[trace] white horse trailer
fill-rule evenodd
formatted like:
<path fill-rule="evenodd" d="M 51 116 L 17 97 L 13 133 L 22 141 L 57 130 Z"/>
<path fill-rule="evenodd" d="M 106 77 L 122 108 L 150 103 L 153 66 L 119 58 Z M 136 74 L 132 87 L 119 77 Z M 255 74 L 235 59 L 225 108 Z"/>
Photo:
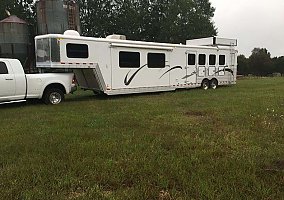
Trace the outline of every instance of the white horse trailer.
<path fill-rule="evenodd" d="M 192 88 L 201 87 L 205 89 L 211 88 L 215 89 L 218 85 L 227 85 L 236 84 L 237 64 L 237 50 L 234 49 L 238 42 L 233 39 L 225 39 L 213 37 L 187 41 L 186 45 L 135 41 L 126 40 L 125 36 L 113 35 L 106 38 L 81 37 L 76 31 L 67 31 L 63 34 L 53 34 L 38 36 L 35 38 L 36 46 L 36 64 L 38 68 L 59 69 L 65 68 L 73 70 L 75 74 L 80 87 L 87 90 L 91 90 L 109 95 L 150 92 L 167 91 L 175 90 L 181 88 Z"/>

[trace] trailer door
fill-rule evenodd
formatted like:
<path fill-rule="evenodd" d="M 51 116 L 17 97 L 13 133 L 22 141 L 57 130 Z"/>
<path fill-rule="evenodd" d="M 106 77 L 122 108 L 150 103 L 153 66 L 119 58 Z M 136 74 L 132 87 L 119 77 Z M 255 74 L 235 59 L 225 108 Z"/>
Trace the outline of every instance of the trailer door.
<path fill-rule="evenodd" d="M 197 69 L 198 73 L 197 72 L 199 78 L 200 77 L 202 78 L 206 76 L 207 75 L 206 72 L 206 54 L 198 54 L 198 71 Z"/>
<path fill-rule="evenodd" d="M 193 51 L 189 51 L 188 53 L 187 51 L 187 59 L 186 76 L 186 83 L 190 84 L 194 84 L 196 83 L 197 73 L 197 58 L 196 60 L 197 56 L 196 57 L 197 53 Z"/>
<path fill-rule="evenodd" d="M 230 53 L 230 62 L 229 67 L 232 71 L 232 73 L 230 77 L 230 82 L 234 82 L 235 81 L 237 72 L 235 71 L 237 70 L 236 67 L 237 63 L 236 65 L 236 54 L 234 53 Z"/>

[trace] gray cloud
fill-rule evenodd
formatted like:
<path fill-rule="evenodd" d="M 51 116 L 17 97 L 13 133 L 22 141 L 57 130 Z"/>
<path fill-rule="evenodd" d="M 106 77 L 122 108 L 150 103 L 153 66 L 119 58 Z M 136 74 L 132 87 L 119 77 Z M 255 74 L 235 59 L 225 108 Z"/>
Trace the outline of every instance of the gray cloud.
<path fill-rule="evenodd" d="M 218 36 L 238 39 L 239 44 L 238 46 L 239 54 L 243 54 L 248 57 L 251 53 L 252 49 L 255 47 L 267 48 L 270 53 L 274 56 L 284 56 L 284 0 L 269 0 L 271 1 L 263 0 L 209 0 L 216 9 L 215 16 L 213 19 L 218 30 Z"/>

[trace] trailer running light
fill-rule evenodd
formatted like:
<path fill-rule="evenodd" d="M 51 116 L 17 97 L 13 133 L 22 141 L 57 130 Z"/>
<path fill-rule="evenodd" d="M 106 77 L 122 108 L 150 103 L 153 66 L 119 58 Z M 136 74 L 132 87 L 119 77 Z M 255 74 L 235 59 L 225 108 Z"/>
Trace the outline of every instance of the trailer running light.
<path fill-rule="evenodd" d="M 76 84 L 77 82 L 75 75 L 74 75 L 72 80 L 72 84 Z"/>
<path fill-rule="evenodd" d="M 64 64 L 73 65 L 93 65 L 96 63 L 68 63 L 62 62 L 59 64 L 66 65 Z"/>

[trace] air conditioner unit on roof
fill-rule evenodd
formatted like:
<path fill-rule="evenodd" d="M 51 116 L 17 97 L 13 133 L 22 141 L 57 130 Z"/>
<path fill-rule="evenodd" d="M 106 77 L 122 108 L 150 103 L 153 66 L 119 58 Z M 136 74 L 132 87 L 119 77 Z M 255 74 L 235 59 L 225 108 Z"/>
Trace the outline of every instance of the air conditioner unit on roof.
<path fill-rule="evenodd" d="M 237 46 L 237 40 L 235 39 L 220 38 L 213 36 L 215 37 L 202 38 L 198 39 L 188 40 L 186 42 L 187 45 L 206 46 Z"/>

